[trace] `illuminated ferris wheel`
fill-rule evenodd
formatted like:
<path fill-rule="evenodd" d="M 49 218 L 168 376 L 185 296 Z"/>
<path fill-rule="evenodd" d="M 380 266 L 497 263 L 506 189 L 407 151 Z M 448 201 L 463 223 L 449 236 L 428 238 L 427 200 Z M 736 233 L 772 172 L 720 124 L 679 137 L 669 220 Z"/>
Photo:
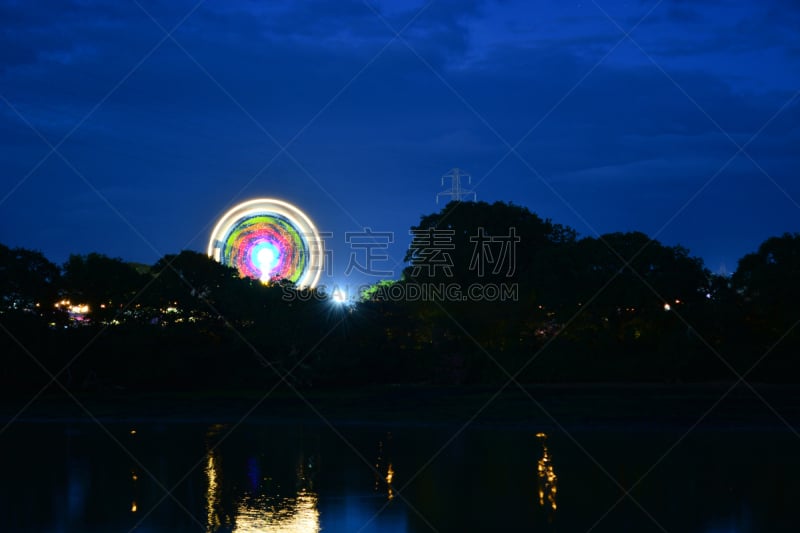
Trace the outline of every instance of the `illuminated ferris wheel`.
<path fill-rule="evenodd" d="M 277 199 L 261 198 L 243 202 L 234 207 L 222 216 L 212 232 L 208 247 L 208 255 L 221 263 L 237 269 L 241 275 L 266 282 L 281 279 L 290 281 L 300 287 L 314 288 L 319 280 L 323 265 L 323 247 L 318 231 L 308 216 L 292 204 Z"/>

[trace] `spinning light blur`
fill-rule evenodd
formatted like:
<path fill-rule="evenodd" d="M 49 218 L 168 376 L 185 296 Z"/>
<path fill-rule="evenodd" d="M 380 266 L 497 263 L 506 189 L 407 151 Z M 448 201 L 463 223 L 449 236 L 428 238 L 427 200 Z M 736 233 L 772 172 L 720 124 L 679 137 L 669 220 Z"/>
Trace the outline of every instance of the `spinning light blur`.
<path fill-rule="evenodd" d="M 246 201 L 232 208 L 220 219 L 213 231 L 209 242 L 208 255 L 221 263 L 236 268 L 241 275 L 267 282 L 271 280 L 287 280 L 301 287 L 315 287 L 321 274 L 323 253 L 321 240 L 315 227 L 308 217 L 296 207 L 286 202 L 269 198 Z"/>

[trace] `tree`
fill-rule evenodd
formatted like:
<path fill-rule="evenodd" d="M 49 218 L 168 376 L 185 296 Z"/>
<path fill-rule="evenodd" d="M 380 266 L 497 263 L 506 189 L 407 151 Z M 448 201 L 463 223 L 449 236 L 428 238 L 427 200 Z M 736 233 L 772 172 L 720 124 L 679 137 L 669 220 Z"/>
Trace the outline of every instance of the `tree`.
<path fill-rule="evenodd" d="M 465 286 L 472 282 L 530 281 L 536 257 L 549 247 L 575 242 L 576 234 L 575 230 L 541 218 L 524 207 L 509 203 L 459 202 L 449 202 L 440 212 L 422 216 L 419 224 L 410 228 L 414 239 L 404 259 L 412 264 L 404 270 L 404 279 L 420 281 L 445 281 L 458 283 Z"/>
<path fill-rule="evenodd" d="M 522 332 L 547 319 L 537 306 L 539 292 L 543 289 L 538 276 L 541 261 L 548 249 L 566 246 L 576 239 L 576 231 L 541 218 L 524 207 L 502 202 L 451 202 L 439 212 L 423 216 L 418 225 L 411 227 L 412 241 L 404 259 L 411 264 L 404 270 L 401 282 L 410 301 L 405 304 L 408 313 L 416 317 L 417 330 L 413 336 L 431 349 L 431 357 L 440 359 L 431 363 L 435 371 L 463 375 L 465 379 L 489 379 L 490 374 L 499 376 L 503 373 L 491 360 L 498 361 L 509 372 L 518 367 L 529 348 L 521 346 L 528 341 Z M 415 302 L 413 291 L 423 293 Z M 423 295 L 432 289 L 438 293 Z"/>
<path fill-rule="evenodd" d="M 60 281 L 60 275 L 58 267 L 47 259 L 40 252 L 19 248 L 12 249 L 0 244 L 0 312 L 7 313 L 25 313 L 50 319 L 60 316 L 54 306 L 58 299 L 58 288 Z"/>
<path fill-rule="evenodd" d="M 251 286 L 250 280 L 242 280 L 237 270 L 216 261 L 204 254 L 192 251 L 185 250 L 176 255 L 166 255 L 152 266 L 151 271 L 155 278 L 153 285 L 147 292 L 145 297 L 150 306 L 163 312 L 167 310 L 177 318 L 202 317 L 216 317 L 221 314 L 231 313 L 237 310 L 236 306 L 222 305 L 231 300 L 234 293 L 238 294 L 242 288 Z"/>
<path fill-rule="evenodd" d="M 588 237 L 583 239 L 567 251 L 569 260 L 563 262 L 558 271 L 566 276 L 560 283 L 550 284 L 561 288 L 574 303 L 584 304 L 592 301 L 595 307 L 606 313 L 621 308 L 635 308 L 641 310 L 663 310 L 664 305 L 682 305 L 702 301 L 707 293 L 710 281 L 710 273 L 704 266 L 701 259 L 690 256 L 688 250 L 679 246 L 666 246 L 640 232 L 606 234 L 596 238 Z M 553 300 L 559 299 L 553 294 Z"/>
<path fill-rule="evenodd" d="M 733 287 L 742 296 L 746 320 L 753 329 L 756 334 L 764 336 L 773 341 L 777 340 L 777 336 L 782 335 L 800 319 L 800 311 L 798 307 L 800 300 L 800 233 L 787 233 L 781 236 L 769 238 L 760 245 L 757 252 L 745 255 L 739 262 L 736 272 L 732 276 Z"/>
<path fill-rule="evenodd" d="M 96 253 L 85 255 L 71 255 L 63 267 L 63 296 L 75 304 L 89 304 L 89 317 L 95 321 L 102 322 L 122 318 L 120 313 L 133 303 L 140 291 L 144 289 L 150 277 L 140 273 L 135 266 L 118 258 L 112 258 Z"/>
<path fill-rule="evenodd" d="M 691 257 L 685 248 L 678 246 L 666 246 L 640 232 L 630 232 L 588 237 L 564 247 L 550 250 L 542 262 L 540 301 L 542 306 L 551 313 L 560 333 L 554 348 L 562 351 L 565 358 L 571 361 L 573 370 L 586 369 L 586 379 L 677 379 L 702 347 L 697 337 L 692 335 L 685 322 L 694 323 L 708 305 L 711 276 L 699 258 Z"/>
<path fill-rule="evenodd" d="M 10 248 L 0 244 L 0 322 L 4 331 L 0 331 L 0 386 L 5 389 L 41 388 L 47 375 L 39 368 L 39 363 L 54 370 L 53 358 L 54 352 L 52 324 L 63 325 L 67 320 L 66 314 L 54 306 L 58 299 L 59 269 L 39 252 L 20 248 Z M 31 354 L 36 359 L 36 365 L 31 359 Z"/>

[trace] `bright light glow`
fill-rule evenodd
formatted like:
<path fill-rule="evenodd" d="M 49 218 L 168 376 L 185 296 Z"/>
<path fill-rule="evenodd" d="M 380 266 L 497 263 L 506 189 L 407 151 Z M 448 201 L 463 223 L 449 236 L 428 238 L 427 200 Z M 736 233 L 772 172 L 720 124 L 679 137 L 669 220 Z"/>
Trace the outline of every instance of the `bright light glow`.
<path fill-rule="evenodd" d="M 331 296 L 332 300 L 337 303 L 342 304 L 346 303 L 348 299 L 346 293 L 342 290 L 337 288 L 333 292 Z"/>
<path fill-rule="evenodd" d="M 257 261 L 260 268 L 262 272 L 269 273 L 275 266 L 277 260 L 276 255 L 272 249 L 272 248 L 265 247 L 258 252 L 257 257 Z"/>
<path fill-rule="evenodd" d="M 220 219 L 212 232 L 207 252 L 209 256 L 226 265 L 236 268 L 243 277 L 248 277 L 266 282 L 273 279 L 284 279 L 302 287 L 315 288 L 321 275 L 324 255 L 322 241 L 316 228 L 309 218 L 299 208 L 278 199 L 262 198 L 244 202 L 232 208 Z"/>
<path fill-rule="evenodd" d="M 236 511 L 234 533 L 317 533 L 321 531 L 320 514 L 317 505 L 317 495 L 313 492 L 300 489 L 296 494 L 283 497 L 269 497 L 265 496 L 245 498 L 240 502 Z"/>
<path fill-rule="evenodd" d="M 78 319 L 84 318 L 76 315 L 84 315 L 90 312 L 90 308 L 88 304 L 77 304 L 73 305 L 70 300 L 64 299 L 60 301 L 55 303 L 54 306 L 56 308 L 65 308 L 68 313 L 72 315 L 73 318 Z"/>
<path fill-rule="evenodd" d="M 669 311 L 671 310 L 671 306 L 667 303 L 665 303 L 663 307 L 664 309 L 664 311 Z"/>

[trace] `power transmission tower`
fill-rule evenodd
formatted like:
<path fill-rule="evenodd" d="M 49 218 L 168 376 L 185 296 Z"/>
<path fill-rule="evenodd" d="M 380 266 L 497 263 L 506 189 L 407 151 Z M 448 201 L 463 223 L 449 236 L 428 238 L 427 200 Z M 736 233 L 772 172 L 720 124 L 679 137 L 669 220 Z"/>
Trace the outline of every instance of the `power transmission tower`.
<path fill-rule="evenodd" d="M 460 168 L 454 168 L 441 177 L 441 183 L 443 187 L 446 178 L 450 178 L 451 182 L 451 189 L 437 193 L 436 198 L 436 202 L 438 205 L 440 196 L 447 196 L 451 197 L 451 200 L 461 202 L 463 197 L 472 197 L 472 201 L 476 201 L 476 194 L 474 191 L 462 188 L 461 182 L 461 178 L 467 178 L 469 184 L 471 184 L 471 176 L 464 173 Z"/>

